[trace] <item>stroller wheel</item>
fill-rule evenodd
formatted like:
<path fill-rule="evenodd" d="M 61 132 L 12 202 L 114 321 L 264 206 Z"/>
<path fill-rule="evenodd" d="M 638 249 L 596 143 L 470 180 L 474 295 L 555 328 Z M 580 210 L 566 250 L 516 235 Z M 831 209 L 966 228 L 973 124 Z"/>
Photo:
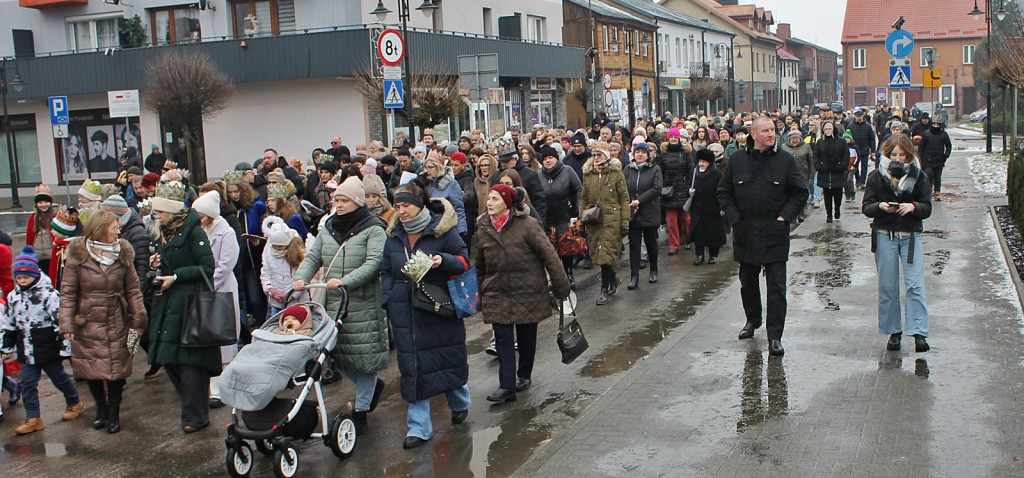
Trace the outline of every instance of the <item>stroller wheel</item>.
<path fill-rule="evenodd" d="M 331 432 L 329 436 L 329 447 L 338 459 L 346 459 L 351 455 L 356 443 L 356 429 L 353 421 L 347 414 L 341 414 L 336 417 L 331 426 Z"/>
<path fill-rule="evenodd" d="M 274 469 L 275 475 L 279 478 L 292 478 L 297 472 L 299 463 L 298 460 L 298 454 L 295 448 L 289 444 L 284 451 L 276 450 L 274 458 Z"/>
<path fill-rule="evenodd" d="M 230 475 L 236 478 L 247 477 L 252 468 L 254 458 L 252 449 L 247 443 L 243 442 L 240 446 L 240 453 L 233 448 L 228 448 L 226 459 L 226 467 Z"/>
<path fill-rule="evenodd" d="M 271 439 L 255 439 L 256 448 L 264 455 L 269 456 L 273 454 L 274 450 Z"/>

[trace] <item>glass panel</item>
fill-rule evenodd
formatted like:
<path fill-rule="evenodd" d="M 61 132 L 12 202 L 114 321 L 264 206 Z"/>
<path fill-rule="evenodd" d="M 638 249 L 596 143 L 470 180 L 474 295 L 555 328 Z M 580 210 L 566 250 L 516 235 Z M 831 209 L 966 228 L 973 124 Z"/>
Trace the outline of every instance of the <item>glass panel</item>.
<path fill-rule="evenodd" d="M 85 51 L 94 48 L 91 33 L 91 22 L 80 22 L 76 23 L 71 23 L 74 32 L 75 44 L 74 50 L 77 52 Z"/>
<path fill-rule="evenodd" d="M 180 42 L 199 41 L 201 37 L 199 23 L 191 9 L 177 9 L 173 11 L 175 30 L 175 41 Z"/>
<path fill-rule="evenodd" d="M 13 131 L 14 139 L 17 149 L 19 183 L 39 183 L 41 179 L 37 138 L 34 130 L 32 131 Z M 0 134 L 0 184 L 10 184 L 10 173 L 6 134 Z"/>
<path fill-rule="evenodd" d="M 154 26 L 156 34 L 153 42 L 157 45 L 165 45 L 173 40 L 170 36 L 170 31 L 169 20 L 170 16 L 168 11 L 164 10 L 165 11 L 158 11 L 154 12 L 155 25 Z"/>
<path fill-rule="evenodd" d="M 245 30 L 250 26 L 246 18 L 249 14 L 249 3 L 235 3 L 233 8 L 235 28 L 236 35 L 241 37 L 246 35 Z"/>
<path fill-rule="evenodd" d="M 119 34 L 117 28 L 117 19 L 107 19 L 105 20 L 99 20 L 95 21 L 98 48 L 110 48 L 119 46 Z"/>
<path fill-rule="evenodd" d="M 254 3 L 257 25 L 258 35 L 268 35 L 272 33 L 272 25 L 271 6 L 269 1 L 258 1 Z"/>

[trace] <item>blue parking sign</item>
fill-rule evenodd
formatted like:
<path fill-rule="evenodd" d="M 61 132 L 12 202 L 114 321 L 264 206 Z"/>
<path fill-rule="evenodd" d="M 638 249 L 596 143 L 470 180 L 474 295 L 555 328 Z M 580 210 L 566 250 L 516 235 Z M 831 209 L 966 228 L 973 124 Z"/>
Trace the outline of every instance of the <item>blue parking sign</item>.
<path fill-rule="evenodd" d="M 53 125 L 65 125 L 69 124 L 69 118 L 68 101 L 66 96 L 57 96 L 53 97 L 49 97 L 48 100 L 51 123 Z"/>

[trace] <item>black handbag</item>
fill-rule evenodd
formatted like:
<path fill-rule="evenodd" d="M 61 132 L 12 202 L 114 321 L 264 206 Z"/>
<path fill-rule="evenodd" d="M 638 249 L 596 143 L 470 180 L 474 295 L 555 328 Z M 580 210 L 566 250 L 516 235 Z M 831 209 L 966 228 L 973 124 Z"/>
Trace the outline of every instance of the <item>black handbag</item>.
<path fill-rule="evenodd" d="M 440 285 L 420 281 L 415 283 L 412 300 L 412 306 L 414 309 L 448 318 L 457 319 L 457 312 L 447 285 L 448 284 Z"/>
<path fill-rule="evenodd" d="M 563 364 L 570 364 L 585 351 L 589 346 L 582 329 L 575 317 L 575 311 L 573 311 L 573 320 L 567 325 L 564 324 L 564 309 L 560 305 L 559 310 L 559 330 L 556 336 L 556 341 L 561 353 Z"/>
<path fill-rule="evenodd" d="M 231 292 L 216 292 L 207 274 L 202 274 L 203 278 L 210 290 L 196 292 L 186 300 L 183 313 L 180 343 L 181 347 L 208 347 L 232 345 L 237 343 L 235 300 Z"/>
<path fill-rule="evenodd" d="M 674 194 L 674 187 L 670 186 L 666 187 L 661 188 L 661 198 L 664 200 L 671 200 Z"/>

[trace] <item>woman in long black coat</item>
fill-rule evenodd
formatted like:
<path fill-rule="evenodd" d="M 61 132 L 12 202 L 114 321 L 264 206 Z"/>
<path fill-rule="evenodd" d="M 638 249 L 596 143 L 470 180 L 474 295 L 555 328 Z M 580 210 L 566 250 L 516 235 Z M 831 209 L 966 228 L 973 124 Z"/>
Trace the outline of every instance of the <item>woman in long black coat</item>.
<path fill-rule="evenodd" d="M 843 189 L 846 182 L 846 172 L 848 168 L 850 155 L 848 146 L 844 139 L 836 134 L 835 125 L 831 123 L 823 123 L 821 131 L 821 135 L 814 146 L 814 165 L 817 172 L 817 185 L 822 188 L 828 224 L 833 222 L 833 217 L 840 218 L 840 208 L 843 198 Z"/>
<path fill-rule="evenodd" d="M 691 204 L 690 214 L 691 218 L 690 237 L 695 246 L 695 256 L 694 265 L 700 265 L 704 263 L 704 247 L 708 249 L 708 264 L 716 264 L 720 249 L 726 242 L 725 222 L 721 219 L 721 209 L 717 196 L 717 188 L 722 175 L 721 171 L 715 167 L 715 154 L 710 150 L 706 149 L 697 152 L 698 168 L 693 183 L 693 200 Z"/>
<path fill-rule="evenodd" d="M 633 150 L 634 159 L 625 170 L 625 176 L 630 202 L 631 213 L 628 230 L 631 279 L 628 285 L 629 291 L 638 287 L 641 255 L 641 240 L 646 243 L 650 267 L 649 283 L 657 283 L 658 275 L 657 246 L 658 229 L 661 222 L 660 210 L 661 192 L 663 181 L 660 168 L 649 161 L 649 146 L 645 143 L 638 143 Z"/>
<path fill-rule="evenodd" d="M 688 197 L 695 165 L 692 159 L 690 145 L 683 143 L 678 128 L 671 128 L 668 133 L 668 140 L 661 144 L 661 165 L 663 176 L 663 189 L 671 187 L 672 191 L 668 196 L 662 196 L 661 206 L 665 209 L 669 248 L 668 254 L 673 255 L 677 254 L 681 244 L 688 245 L 690 241 L 689 235 L 690 223 L 690 213 L 682 209 Z"/>

